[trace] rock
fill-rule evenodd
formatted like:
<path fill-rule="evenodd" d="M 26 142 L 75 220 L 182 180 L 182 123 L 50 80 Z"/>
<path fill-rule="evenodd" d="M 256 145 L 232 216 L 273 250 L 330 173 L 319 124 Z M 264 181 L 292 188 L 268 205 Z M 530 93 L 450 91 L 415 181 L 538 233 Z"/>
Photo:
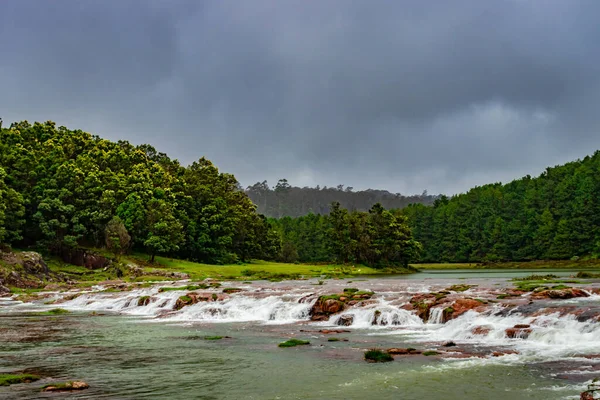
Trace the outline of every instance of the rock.
<path fill-rule="evenodd" d="M 23 252 L 18 255 L 22 261 L 22 265 L 27 273 L 35 275 L 46 275 L 49 273 L 49 269 L 47 265 L 40 254 L 35 252 Z"/>
<path fill-rule="evenodd" d="M 371 324 L 374 325 L 379 325 L 378 320 L 381 314 L 381 311 L 377 310 L 374 313 L 373 318 Z"/>
<path fill-rule="evenodd" d="M 471 333 L 475 335 L 488 335 L 491 330 L 491 328 L 483 326 L 478 326 L 471 329 Z"/>
<path fill-rule="evenodd" d="M 9 289 L 1 284 L 0 285 L 0 297 L 10 296 L 11 294 L 10 289 Z"/>
<path fill-rule="evenodd" d="M 493 357 L 498 357 L 511 354 L 520 354 L 516 351 L 512 350 L 505 350 L 503 351 L 494 351 L 492 354 Z"/>
<path fill-rule="evenodd" d="M 452 303 L 451 307 L 446 308 L 444 314 L 444 322 L 456 318 L 470 310 L 481 311 L 486 308 L 485 304 L 473 299 L 465 298 L 459 298 Z"/>
<path fill-rule="evenodd" d="M 151 303 L 152 298 L 149 296 L 143 296 L 139 298 L 138 301 L 137 305 L 140 306 L 146 306 Z"/>
<path fill-rule="evenodd" d="M 528 324 L 518 324 L 513 327 L 519 329 L 530 328 L 530 325 Z"/>
<path fill-rule="evenodd" d="M 519 328 L 519 325 L 515 325 L 515 327 L 506 329 L 505 331 L 506 335 L 508 338 L 517 339 L 526 339 L 531 334 L 532 330 L 533 329 L 527 328 Z"/>
<path fill-rule="evenodd" d="M 589 297 L 589 293 L 577 288 L 568 288 L 564 289 L 551 289 L 533 293 L 531 296 L 532 299 L 568 299 L 582 297 Z"/>
<path fill-rule="evenodd" d="M 409 353 L 408 349 L 402 348 L 391 348 L 387 350 L 388 354 L 395 355 L 404 355 L 409 354 Z"/>
<path fill-rule="evenodd" d="M 326 329 L 322 329 L 324 330 L 319 330 L 319 333 L 326 334 L 333 334 L 348 333 L 352 331 L 348 330 L 339 330 L 331 329 L 333 330 Z"/>
<path fill-rule="evenodd" d="M 594 397 L 592 392 L 586 391 L 584 392 L 582 392 L 580 396 L 580 400 L 594 400 Z"/>
<path fill-rule="evenodd" d="M 445 343 L 444 342 L 443 347 L 453 347 L 457 346 L 455 342 L 451 341 Z"/>
<path fill-rule="evenodd" d="M 321 321 L 328 320 L 330 315 L 335 314 L 344 310 L 345 308 L 345 303 L 335 298 L 327 298 L 330 296 L 321 296 L 315 303 L 311 309 L 309 313 L 312 321 Z"/>
<path fill-rule="evenodd" d="M 354 316 L 352 315 L 341 315 L 336 324 L 340 326 L 350 326 L 352 325 L 354 320 Z"/>
<path fill-rule="evenodd" d="M 89 385 L 85 382 L 81 381 L 74 381 L 58 384 L 48 385 L 43 388 L 42 391 L 47 392 L 54 392 L 69 391 L 89 389 Z"/>
<path fill-rule="evenodd" d="M 111 260 L 101 255 L 92 252 L 86 249 L 80 248 L 74 248 L 70 249 L 66 248 L 62 250 L 60 255 L 64 262 L 79 266 L 83 266 L 89 269 L 100 269 L 108 267 L 112 264 Z"/>
<path fill-rule="evenodd" d="M 180 296 L 177 300 L 175 305 L 173 309 L 175 310 L 179 310 L 184 307 L 186 306 L 195 304 L 201 301 L 199 295 L 196 293 L 190 292 L 183 296 Z"/>
<path fill-rule="evenodd" d="M 387 350 L 387 353 L 393 355 L 417 355 L 422 354 L 422 351 L 411 348 L 391 348 Z"/>

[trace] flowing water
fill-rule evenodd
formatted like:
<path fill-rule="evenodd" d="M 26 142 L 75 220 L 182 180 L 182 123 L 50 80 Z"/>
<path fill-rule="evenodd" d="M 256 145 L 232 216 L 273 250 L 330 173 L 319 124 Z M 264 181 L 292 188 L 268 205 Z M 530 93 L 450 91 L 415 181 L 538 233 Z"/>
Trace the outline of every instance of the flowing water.
<path fill-rule="evenodd" d="M 118 293 L 94 291 L 57 305 L 27 304 L 6 300 L 0 303 L 0 372 L 27 371 L 46 377 L 41 382 L 0 387 L 0 399 L 36 399 L 57 396 L 38 392 L 40 386 L 51 381 L 85 380 L 91 389 L 67 395 L 73 398 L 145 399 L 414 399 L 433 398 L 456 399 L 577 399 L 590 380 L 600 375 L 600 323 L 597 318 L 600 302 L 598 294 L 576 299 L 544 302 L 534 308 L 526 300 L 522 306 L 510 307 L 495 302 L 479 313 L 472 310 L 443 324 L 443 309 L 433 308 L 426 322 L 403 308 L 412 295 L 442 289 L 456 283 L 478 284 L 464 294 L 477 299 L 511 284 L 502 276 L 473 277 L 466 274 L 462 277 L 403 277 L 347 281 L 331 280 L 320 286 L 314 280 L 275 283 L 259 282 L 238 286 L 245 291 L 212 301 L 198 303 L 173 312 L 174 303 L 185 291 L 157 292 L 160 286 Z M 360 307 L 352 307 L 324 322 L 310 322 L 309 311 L 320 294 L 339 293 L 345 287 L 374 290 L 377 295 Z M 408 347 L 440 350 L 447 340 L 458 344 L 438 357 L 397 357 L 394 362 L 373 365 L 363 361 L 363 352 L 370 348 Z M 528 338 L 507 338 L 505 330 L 519 324 L 531 325 L 532 331 Z M 290 338 L 308 339 L 311 345 L 280 349 L 277 344 Z M 50 316 L 36 315 L 40 310 L 57 307 L 72 310 L 70 314 Z M 353 317 L 351 326 L 338 326 L 337 322 L 347 316 Z M 137 306 L 141 296 L 151 296 L 150 305 Z M 325 334 L 322 329 L 345 329 L 349 332 Z M 228 336 L 220 340 L 204 340 L 208 336 Z M 475 334 L 476 327 L 485 327 L 484 333 Z M 348 341 L 327 341 L 331 336 Z M 217 288 L 205 293 L 221 293 Z"/>

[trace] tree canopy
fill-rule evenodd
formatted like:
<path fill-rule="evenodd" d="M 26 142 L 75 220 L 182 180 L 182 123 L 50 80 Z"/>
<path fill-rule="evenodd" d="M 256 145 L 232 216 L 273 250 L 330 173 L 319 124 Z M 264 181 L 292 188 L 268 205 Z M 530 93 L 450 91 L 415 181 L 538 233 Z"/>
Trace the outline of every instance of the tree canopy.
<path fill-rule="evenodd" d="M 112 142 L 82 131 L 58 127 L 52 122 L 30 124 L 24 121 L 0 130 L 0 242 L 27 246 L 35 245 L 54 250 L 81 245 L 99 247 L 106 245 L 116 252 L 123 252 L 122 246 L 132 246 L 145 251 L 153 257 L 157 254 L 167 254 L 193 260 L 214 263 L 234 262 L 254 258 L 272 258 L 280 252 L 278 237 L 267 220 L 256 212 L 256 208 L 232 175 L 220 172 L 209 160 L 202 158 L 186 168 L 149 145 L 135 146 L 126 141 Z"/>

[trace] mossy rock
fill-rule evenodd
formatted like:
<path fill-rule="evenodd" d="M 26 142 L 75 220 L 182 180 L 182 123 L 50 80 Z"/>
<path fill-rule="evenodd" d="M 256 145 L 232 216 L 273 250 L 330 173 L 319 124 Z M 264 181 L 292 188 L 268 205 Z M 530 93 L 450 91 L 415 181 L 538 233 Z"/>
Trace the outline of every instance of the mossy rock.
<path fill-rule="evenodd" d="M 229 294 L 241 292 L 244 290 L 240 288 L 225 288 L 221 291 L 224 293 Z"/>
<path fill-rule="evenodd" d="M 35 375 L 29 374 L 0 374 L 0 386 L 6 386 L 14 384 L 26 383 L 30 383 L 36 381 L 40 379 L 40 377 Z"/>
<path fill-rule="evenodd" d="M 68 382 L 56 383 L 45 385 L 42 389 L 43 392 L 55 392 L 74 391 L 88 389 L 89 385 L 82 381 L 70 381 Z"/>
<path fill-rule="evenodd" d="M 477 286 L 478 285 L 459 284 L 455 285 L 453 285 L 445 290 L 448 290 L 446 291 L 462 292 L 466 291 L 472 288 Z"/>
<path fill-rule="evenodd" d="M 427 356 L 435 356 L 440 354 L 439 352 L 435 351 L 426 351 L 422 353 L 422 355 Z"/>
<path fill-rule="evenodd" d="M 296 339 L 290 339 L 284 342 L 280 343 L 279 343 L 278 347 L 285 348 L 298 346 L 305 345 L 309 345 L 310 343 L 309 341 Z"/>
<path fill-rule="evenodd" d="M 150 302 L 151 299 L 150 296 L 143 296 L 139 298 L 138 301 L 137 305 L 140 306 L 147 306 Z"/>

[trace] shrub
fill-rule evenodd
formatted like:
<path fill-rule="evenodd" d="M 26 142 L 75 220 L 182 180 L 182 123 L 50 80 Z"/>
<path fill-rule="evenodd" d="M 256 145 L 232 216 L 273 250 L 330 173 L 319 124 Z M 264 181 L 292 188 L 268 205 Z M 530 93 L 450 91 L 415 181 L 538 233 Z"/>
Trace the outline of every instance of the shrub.
<path fill-rule="evenodd" d="M 371 350 L 367 350 L 364 354 L 364 359 L 369 362 L 389 362 L 394 360 L 394 358 L 389 354 L 388 353 L 378 349 L 369 349 Z"/>
<path fill-rule="evenodd" d="M 310 343 L 309 341 L 296 339 L 290 339 L 286 341 L 279 344 L 278 347 L 286 348 L 289 347 L 293 347 L 301 345 L 309 345 Z"/>

